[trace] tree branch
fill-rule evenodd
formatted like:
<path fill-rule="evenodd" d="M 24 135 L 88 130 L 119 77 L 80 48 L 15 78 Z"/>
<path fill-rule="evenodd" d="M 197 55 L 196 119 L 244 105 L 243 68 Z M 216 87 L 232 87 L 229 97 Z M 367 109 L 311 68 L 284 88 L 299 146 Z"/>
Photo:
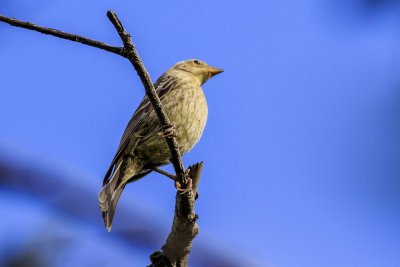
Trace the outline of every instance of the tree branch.
<path fill-rule="evenodd" d="M 203 166 L 203 162 L 201 162 L 196 164 L 189 166 L 189 176 L 192 180 L 192 190 L 189 190 L 186 194 L 176 193 L 176 197 L 175 212 L 171 231 L 165 243 L 162 247 L 163 252 L 157 251 L 153 253 L 150 257 L 152 263 L 151 267 L 168 266 L 188 266 L 188 260 L 192 245 L 192 242 L 199 232 L 199 227 L 196 221 L 198 218 L 194 211 L 195 200 L 198 186 Z"/>
<path fill-rule="evenodd" d="M 176 198 L 175 213 L 171 231 L 165 243 L 162 248 L 164 252 L 156 252 L 151 255 L 152 266 L 187 266 L 188 260 L 192 245 L 192 241 L 197 235 L 199 228 L 196 222 L 197 216 L 194 212 L 195 197 L 197 193 L 197 187 L 200 179 L 203 163 L 198 163 L 189 167 L 187 176 L 182 162 L 178 144 L 174 136 L 168 135 L 173 125 L 167 116 L 149 75 L 131 39 L 131 37 L 126 31 L 114 11 L 108 11 L 107 15 L 117 31 L 125 47 L 116 47 L 94 40 L 74 34 L 40 26 L 0 15 L 0 20 L 13 26 L 20 27 L 32 30 L 77 42 L 102 49 L 127 58 L 132 64 L 145 87 L 146 95 L 149 99 L 155 111 L 163 131 L 167 143 L 171 153 L 170 159 L 176 173 L 176 177 L 179 183 L 185 188 L 188 186 L 186 193 L 182 194 L 177 191 Z M 188 184 L 188 176 L 193 182 Z"/>
<path fill-rule="evenodd" d="M 14 18 L 7 17 L 0 14 L 0 21 L 4 22 L 16 27 L 19 27 L 35 31 L 46 34 L 80 43 L 105 50 L 109 52 L 117 54 L 123 56 L 123 47 L 118 47 L 112 46 L 105 43 L 101 42 L 74 34 L 72 34 L 54 29 L 40 26 L 33 24 L 33 23 L 21 21 Z"/>
<path fill-rule="evenodd" d="M 114 11 L 108 11 L 107 15 L 117 31 L 124 45 L 124 56 L 131 62 L 142 82 L 145 88 L 146 94 L 154 108 L 164 133 L 167 128 L 171 128 L 172 125 L 163 108 L 160 100 L 156 92 L 150 77 L 131 39 L 131 36 L 126 31 Z M 185 175 L 185 169 L 182 162 L 178 144 L 175 137 L 165 137 L 167 143 L 171 153 L 171 163 L 172 163 L 177 176 L 177 180 L 185 187 L 187 183 Z"/>

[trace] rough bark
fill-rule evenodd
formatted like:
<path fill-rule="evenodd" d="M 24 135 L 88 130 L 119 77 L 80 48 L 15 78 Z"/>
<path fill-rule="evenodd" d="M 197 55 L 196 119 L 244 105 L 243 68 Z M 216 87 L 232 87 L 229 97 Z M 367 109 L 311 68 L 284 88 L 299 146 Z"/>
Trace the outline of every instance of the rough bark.
<path fill-rule="evenodd" d="M 162 247 L 162 252 L 158 251 L 154 253 L 150 256 L 152 263 L 151 267 L 162 266 L 171 266 L 175 267 L 188 266 L 188 259 L 192 246 L 192 242 L 199 232 L 199 227 L 196 221 L 198 217 L 194 212 L 194 208 L 197 190 L 203 166 L 203 162 L 201 162 L 196 164 L 189 166 L 189 177 L 192 182 L 192 188 L 187 193 L 183 194 L 179 192 L 176 193 L 175 212 L 171 231 L 165 243 Z M 169 265 L 164 263 L 168 261 Z"/>

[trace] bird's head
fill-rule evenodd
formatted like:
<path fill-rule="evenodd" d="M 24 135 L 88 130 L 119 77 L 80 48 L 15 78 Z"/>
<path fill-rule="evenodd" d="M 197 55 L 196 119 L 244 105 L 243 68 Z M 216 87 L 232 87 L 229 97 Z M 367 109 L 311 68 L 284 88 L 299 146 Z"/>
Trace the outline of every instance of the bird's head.
<path fill-rule="evenodd" d="M 180 74 L 185 75 L 189 75 L 193 78 L 200 83 L 200 85 L 204 84 L 207 80 L 216 75 L 224 71 L 224 70 L 209 66 L 208 64 L 202 61 L 195 59 L 189 59 L 191 60 L 182 61 L 175 64 L 171 69 L 171 70 L 178 71 Z"/>

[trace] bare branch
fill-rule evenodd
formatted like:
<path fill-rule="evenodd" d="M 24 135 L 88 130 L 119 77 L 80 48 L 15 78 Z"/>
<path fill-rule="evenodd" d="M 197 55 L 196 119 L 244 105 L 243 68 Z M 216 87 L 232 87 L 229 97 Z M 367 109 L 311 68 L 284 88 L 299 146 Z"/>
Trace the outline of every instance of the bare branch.
<path fill-rule="evenodd" d="M 105 50 L 109 52 L 117 54 L 123 56 L 123 47 L 118 47 L 112 46 L 105 43 L 101 42 L 81 36 L 80 35 L 72 34 L 54 29 L 40 26 L 33 24 L 33 23 L 21 21 L 14 18 L 7 17 L 0 14 L 0 21 L 10 24 L 10 25 L 36 31 L 44 34 L 48 34 L 60 38 L 69 40 Z"/>
<path fill-rule="evenodd" d="M 199 227 L 196 221 L 198 217 L 194 211 L 195 199 L 202 170 L 203 162 L 200 162 L 189 167 L 189 176 L 192 180 L 192 189 L 185 194 L 176 193 L 176 197 L 175 212 L 171 231 L 165 243 L 162 247 L 163 252 L 158 251 L 153 253 L 150 257 L 152 263 L 151 267 L 166 266 L 179 266 L 181 267 L 188 266 L 188 260 L 192 245 L 192 242 L 199 232 Z"/>
<path fill-rule="evenodd" d="M 125 30 L 114 11 L 108 11 L 107 15 L 110 20 L 119 34 L 124 45 L 124 56 L 131 62 L 142 82 L 145 88 L 146 94 L 154 108 L 164 133 L 167 135 L 166 129 L 173 127 L 163 108 L 160 100 L 156 92 L 150 77 L 131 39 L 131 37 Z M 175 137 L 165 137 L 166 141 L 171 152 L 171 163 L 172 163 L 177 176 L 178 181 L 185 187 L 187 183 L 185 175 L 185 169 L 181 157 L 178 144 Z"/>

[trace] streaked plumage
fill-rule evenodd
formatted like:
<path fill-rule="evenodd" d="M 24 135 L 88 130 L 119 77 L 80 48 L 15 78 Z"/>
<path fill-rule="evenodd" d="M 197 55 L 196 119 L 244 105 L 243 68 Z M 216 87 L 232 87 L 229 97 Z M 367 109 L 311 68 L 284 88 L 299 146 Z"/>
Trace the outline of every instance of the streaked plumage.
<path fill-rule="evenodd" d="M 144 98 L 130 120 L 124 132 L 118 149 L 104 178 L 102 190 L 99 195 L 99 201 L 105 225 L 110 232 L 117 203 L 126 184 L 138 180 L 151 172 L 150 167 L 156 167 L 165 165 L 169 163 L 170 153 L 165 140 L 158 135 L 161 129 L 155 113 L 147 97 Z M 204 94 L 200 86 L 213 76 L 223 71 L 212 67 L 199 60 L 188 60 L 177 63 L 169 69 L 156 81 L 154 85 L 169 118 L 174 124 L 180 151 L 182 155 L 188 152 L 200 139 L 206 123 L 208 110 Z"/>

